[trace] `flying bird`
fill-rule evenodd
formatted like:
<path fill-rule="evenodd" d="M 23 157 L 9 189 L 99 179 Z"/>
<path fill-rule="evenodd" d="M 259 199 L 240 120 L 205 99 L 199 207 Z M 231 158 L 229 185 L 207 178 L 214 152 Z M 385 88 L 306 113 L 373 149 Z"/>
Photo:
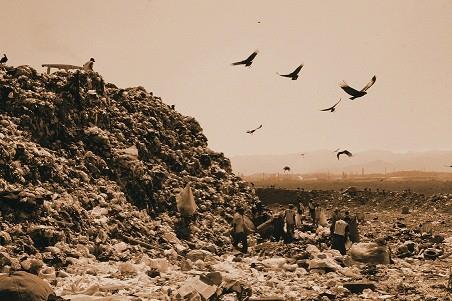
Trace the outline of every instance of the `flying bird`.
<path fill-rule="evenodd" d="M 248 67 L 251 66 L 252 63 L 254 59 L 257 55 L 258 54 L 258 50 L 255 50 L 250 56 L 244 60 L 237 62 L 232 63 L 232 65 L 244 65 Z"/>
<path fill-rule="evenodd" d="M 0 60 L 0 64 L 3 64 L 7 62 L 8 60 L 7 56 L 6 55 L 5 53 L 2 58 Z"/>
<path fill-rule="evenodd" d="M 348 157 L 352 157 L 352 153 L 347 150 L 344 150 L 337 153 L 337 159 L 339 160 L 340 155 L 343 154 L 347 155 Z"/>
<path fill-rule="evenodd" d="M 449 167 L 452 168 L 452 165 L 447 165 L 449 166 L 446 165 L 445 167 Z"/>
<path fill-rule="evenodd" d="M 303 157 L 306 155 L 303 153 L 301 153 L 300 156 Z"/>
<path fill-rule="evenodd" d="M 259 129 L 263 128 L 262 127 L 262 124 L 260 125 L 256 128 L 251 130 L 246 131 L 246 133 L 251 134 L 252 134 Z"/>
<path fill-rule="evenodd" d="M 340 84 L 340 87 L 348 94 L 352 96 L 352 97 L 348 99 L 352 100 L 361 97 L 367 94 L 367 92 L 366 91 L 374 84 L 376 80 L 376 76 L 374 75 L 369 83 L 367 83 L 365 87 L 364 87 L 359 91 L 351 87 L 344 81 L 344 82 Z"/>
<path fill-rule="evenodd" d="M 291 168 L 289 166 L 285 166 L 283 169 L 284 172 L 287 172 L 285 171 L 290 172 L 291 170 Z"/>
<path fill-rule="evenodd" d="M 298 75 L 298 74 L 304 65 L 302 64 L 296 68 L 293 72 L 288 74 L 282 75 L 278 73 L 277 74 L 283 77 L 287 77 L 292 79 L 293 80 L 297 80 L 299 76 Z"/>
<path fill-rule="evenodd" d="M 319 110 L 322 111 L 328 111 L 333 112 L 337 109 L 334 108 L 341 102 L 341 98 L 338 102 L 331 107 L 330 108 Z"/>

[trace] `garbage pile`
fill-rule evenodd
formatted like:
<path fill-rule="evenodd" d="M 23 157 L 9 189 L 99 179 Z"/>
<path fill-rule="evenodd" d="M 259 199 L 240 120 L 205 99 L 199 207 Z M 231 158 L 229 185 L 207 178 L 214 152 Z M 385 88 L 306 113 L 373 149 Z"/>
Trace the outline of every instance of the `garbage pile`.
<path fill-rule="evenodd" d="M 229 159 L 209 149 L 201 127 L 194 118 L 182 115 L 141 87 L 121 89 L 105 81 L 98 73 L 78 70 L 74 72 L 60 71 L 50 74 L 41 74 L 29 66 L 10 67 L 5 66 L 0 73 L 0 271 L 39 269 L 43 264 L 57 268 L 67 266 L 72 258 L 93 256 L 98 260 L 128 260 L 133 254 L 144 253 L 161 257 L 165 251 L 183 254 L 192 248 L 205 249 L 217 252 L 230 247 L 227 220 L 237 204 L 245 205 L 255 199 L 253 188 L 232 173 Z M 191 229 L 191 239 L 189 243 L 179 239 L 175 232 L 177 209 L 176 196 L 189 184 L 197 206 Z"/>

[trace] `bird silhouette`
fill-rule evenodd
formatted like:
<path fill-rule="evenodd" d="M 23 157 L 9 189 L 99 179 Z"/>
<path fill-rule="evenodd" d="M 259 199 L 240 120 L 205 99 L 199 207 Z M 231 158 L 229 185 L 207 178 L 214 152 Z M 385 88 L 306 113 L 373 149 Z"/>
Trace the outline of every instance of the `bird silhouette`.
<path fill-rule="evenodd" d="M 251 130 L 246 131 L 246 133 L 251 134 L 252 134 L 259 129 L 263 128 L 262 127 L 262 124 L 260 125 L 256 128 Z"/>
<path fill-rule="evenodd" d="M 244 60 L 237 62 L 232 63 L 232 65 L 244 65 L 248 67 L 251 66 L 252 63 L 254 59 L 257 55 L 258 54 L 258 50 L 255 50 L 250 56 Z"/>
<path fill-rule="evenodd" d="M 291 168 L 289 166 L 285 166 L 283 169 L 284 172 L 287 172 L 285 171 L 290 172 Z"/>
<path fill-rule="evenodd" d="M 322 111 L 328 111 L 333 112 L 337 109 L 334 108 L 341 102 L 341 98 L 338 102 L 331 107 L 330 108 L 319 110 Z"/>
<path fill-rule="evenodd" d="M 298 74 L 304 65 L 302 64 L 299 66 L 291 73 L 283 75 L 278 73 L 277 74 L 283 77 L 287 77 L 292 79 L 293 80 L 297 80 L 299 76 L 298 75 Z"/>
<path fill-rule="evenodd" d="M 447 165 L 444 167 L 448 167 L 452 168 L 452 165 Z"/>
<path fill-rule="evenodd" d="M 3 64 L 7 62 L 8 60 L 7 56 L 6 55 L 5 53 L 2 58 L 0 60 L 0 64 Z"/>
<path fill-rule="evenodd" d="M 348 157 L 352 157 L 352 153 L 347 150 L 344 150 L 337 153 L 337 159 L 339 160 L 340 155 L 343 154 L 347 155 Z"/>
<path fill-rule="evenodd" d="M 376 76 L 373 76 L 370 82 L 365 85 L 367 86 L 364 87 L 359 91 L 351 87 L 344 81 L 340 84 L 340 87 L 348 94 L 352 96 L 352 97 L 348 99 L 352 100 L 361 97 L 367 94 L 367 92 L 366 91 L 374 84 L 376 80 Z"/>

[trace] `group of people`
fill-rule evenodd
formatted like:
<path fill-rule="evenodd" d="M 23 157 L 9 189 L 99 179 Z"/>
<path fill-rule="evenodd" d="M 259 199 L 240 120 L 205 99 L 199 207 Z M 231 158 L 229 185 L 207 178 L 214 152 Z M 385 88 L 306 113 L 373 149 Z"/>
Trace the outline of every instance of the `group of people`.
<path fill-rule="evenodd" d="M 277 241 L 283 240 L 286 244 L 295 240 L 295 229 L 301 229 L 305 226 L 315 231 L 319 224 L 326 225 L 326 221 L 325 210 L 316 203 L 310 200 L 305 208 L 300 200 L 296 206 L 290 203 L 286 209 L 281 205 L 273 213 L 267 209 L 258 201 L 251 210 L 252 220 L 260 232 L 262 238 L 268 238 Z M 353 243 L 359 241 L 358 220 L 356 215 L 352 216 L 349 211 L 345 211 L 344 215 L 336 207 L 330 219 L 330 231 L 331 247 L 340 251 L 342 255 L 346 253 L 346 245 L 349 241 Z M 248 234 L 252 232 L 250 221 L 245 214 L 244 208 L 238 207 L 233 217 L 231 234 L 233 246 L 237 248 L 241 243 L 241 251 L 246 254 L 248 250 Z"/>

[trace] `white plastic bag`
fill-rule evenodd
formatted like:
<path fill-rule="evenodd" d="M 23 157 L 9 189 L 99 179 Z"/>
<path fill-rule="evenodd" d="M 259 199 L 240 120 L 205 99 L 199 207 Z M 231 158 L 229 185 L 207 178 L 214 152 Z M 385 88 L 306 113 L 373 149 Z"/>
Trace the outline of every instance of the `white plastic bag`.
<path fill-rule="evenodd" d="M 196 212 L 197 206 L 195 202 L 192 190 L 190 186 L 190 184 L 187 184 L 185 188 L 176 196 L 176 200 L 177 208 L 182 215 L 191 216 Z"/>

